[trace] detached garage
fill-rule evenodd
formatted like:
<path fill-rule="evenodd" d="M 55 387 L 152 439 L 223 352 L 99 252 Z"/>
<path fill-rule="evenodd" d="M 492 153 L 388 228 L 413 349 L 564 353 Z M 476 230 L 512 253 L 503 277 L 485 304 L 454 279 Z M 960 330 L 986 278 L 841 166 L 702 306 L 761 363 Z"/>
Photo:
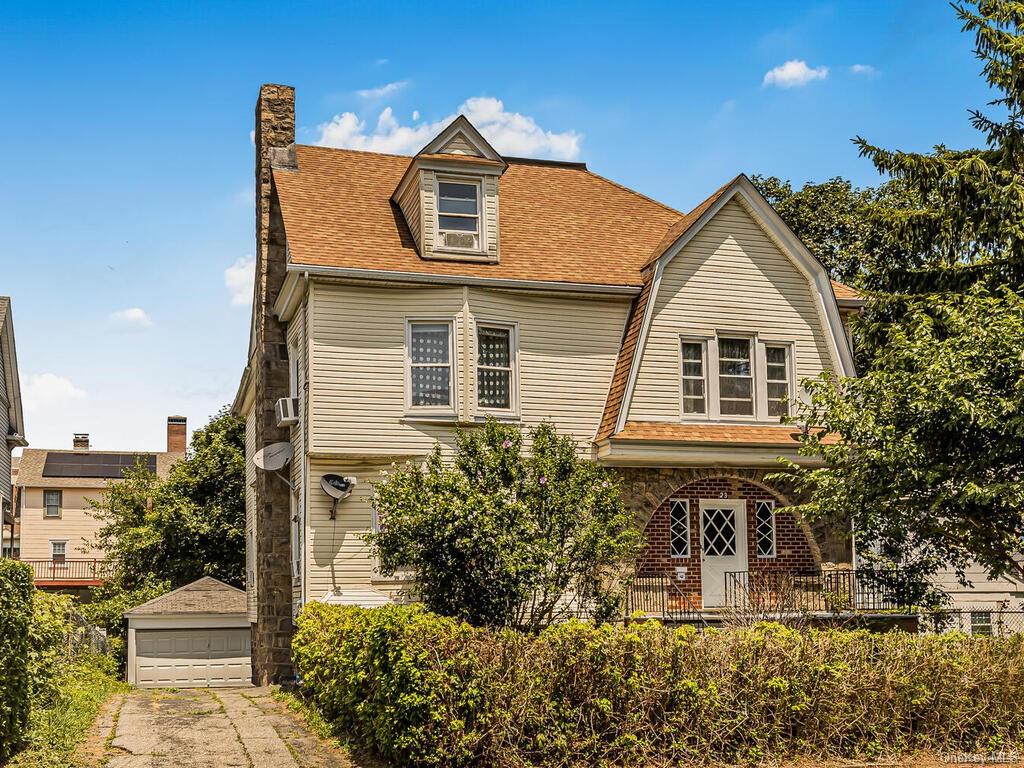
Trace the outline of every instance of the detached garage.
<path fill-rule="evenodd" d="M 251 639 L 244 592 L 211 577 L 204 578 L 136 607 L 124 614 L 128 622 L 127 663 L 127 681 L 140 687 L 235 687 L 251 685 Z"/>

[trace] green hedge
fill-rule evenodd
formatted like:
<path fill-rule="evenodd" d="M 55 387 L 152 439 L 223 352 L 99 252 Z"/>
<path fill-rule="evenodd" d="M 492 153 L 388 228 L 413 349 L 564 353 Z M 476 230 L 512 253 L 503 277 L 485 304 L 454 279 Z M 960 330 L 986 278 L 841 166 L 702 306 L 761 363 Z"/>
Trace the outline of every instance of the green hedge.
<path fill-rule="evenodd" d="M 430 614 L 415 606 L 392 606 L 371 610 L 310 604 L 299 617 L 293 651 L 305 694 L 340 734 L 398 764 L 413 766 L 640 766 L 712 761 L 751 762 L 789 758 L 869 758 L 939 750 L 987 751 L 1020 746 L 1024 732 L 1024 709 L 1018 702 L 1024 686 L 1024 640 L 838 631 L 795 631 L 770 623 L 746 630 L 699 634 L 691 630 L 669 630 L 653 622 L 617 627 L 568 622 L 531 637 L 511 632 L 493 633 Z"/>
<path fill-rule="evenodd" d="M 0 559 L 0 764 L 11 755 L 23 738 L 29 715 L 31 679 L 31 634 L 33 619 L 33 574 L 30 566 L 10 559 Z"/>

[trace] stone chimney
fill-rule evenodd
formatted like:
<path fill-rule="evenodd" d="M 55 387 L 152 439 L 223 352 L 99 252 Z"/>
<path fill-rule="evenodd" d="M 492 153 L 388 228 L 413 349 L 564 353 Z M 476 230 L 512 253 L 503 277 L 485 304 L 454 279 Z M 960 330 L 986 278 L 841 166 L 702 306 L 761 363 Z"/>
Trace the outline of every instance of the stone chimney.
<path fill-rule="evenodd" d="M 73 433 L 73 446 L 74 450 L 89 450 L 90 446 L 90 438 L 88 433 Z"/>
<path fill-rule="evenodd" d="M 287 248 L 284 224 L 274 185 L 274 175 L 297 171 L 295 145 L 295 90 L 289 86 L 266 84 L 261 86 L 255 112 L 256 238 L 255 286 L 250 351 L 256 357 L 252 367 L 255 398 L 254 442 L 257 449 L 289 438 L 289 430 L 278 427 L 273 409 L 277 399 L 289 396 L 289 377 L 285 326 L 272 313 L 286 274 Z M 292 616 L 292 583 L 290 545 L 290 489 L 275 473 L 257 472 L 253 496 L 253 558 L 255 582 L 249 589 L 255 590 L 256 620 L 252 625 L 252 680 L 257 685 L 277 684 L 294 676 L 291 660 Z"/>
<path fill-rule="evenodd" d="M 169 416 L 167 419 L 167 427 L 166 450 L 169 453 L 185 453 L 187 445 L 187 419 L 183 416 Z"/>

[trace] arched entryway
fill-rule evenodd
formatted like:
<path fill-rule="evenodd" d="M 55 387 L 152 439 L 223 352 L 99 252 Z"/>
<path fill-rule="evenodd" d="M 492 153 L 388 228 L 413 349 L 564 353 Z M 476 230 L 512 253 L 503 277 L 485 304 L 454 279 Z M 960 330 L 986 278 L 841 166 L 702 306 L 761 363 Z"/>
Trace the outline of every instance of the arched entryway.
<path fill-rule="evenodd" d="M 638 563 L 638 576 L 660 575 L 668 578 L 677 591 L 694 606 L 700 608 L 724 607 L 727 601 L 727 583 L 743 580 L 749 571 L 806 572 L 820 567 L 821 556 L 813 536 L 801 517 L 788 510 L 790 500 L 753 472 L 720 470 L 676 478 L 683 481 L 668 491 L 663 487 L 668 478 L 660 478 L 661 498 L 651 496 L 659 492 L 648 486 L 645 496 L 650 514 L 639 516 L 645 532 L 645 545 Z"/>

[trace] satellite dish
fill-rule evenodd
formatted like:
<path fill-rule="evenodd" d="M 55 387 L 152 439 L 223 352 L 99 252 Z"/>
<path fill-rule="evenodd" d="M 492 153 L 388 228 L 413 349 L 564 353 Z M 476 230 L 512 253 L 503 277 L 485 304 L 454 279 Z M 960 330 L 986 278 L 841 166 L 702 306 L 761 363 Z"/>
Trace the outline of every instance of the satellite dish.
<path fill-rule="evenodd" d="M 273 472 L 277 472 L 289 463 L 293 455 L 293 450 L 292 445 L 288 442 L 278 442 L 266 446 L 253 455 L 252 460 L 255 466 L 260 469 Z"/>
<path fill-rule="evenodd" d="M 356 485 L 357 481 L 355 477 L 347 476 L 342 476 L 335 474 L 324 474 L 321 479 L 321 487 L 324 492 L 333 499 L 332 510 L 331 508 L 330 519 L 336 519 L 336 508 L 339 501 L 348 497 Z"/>

